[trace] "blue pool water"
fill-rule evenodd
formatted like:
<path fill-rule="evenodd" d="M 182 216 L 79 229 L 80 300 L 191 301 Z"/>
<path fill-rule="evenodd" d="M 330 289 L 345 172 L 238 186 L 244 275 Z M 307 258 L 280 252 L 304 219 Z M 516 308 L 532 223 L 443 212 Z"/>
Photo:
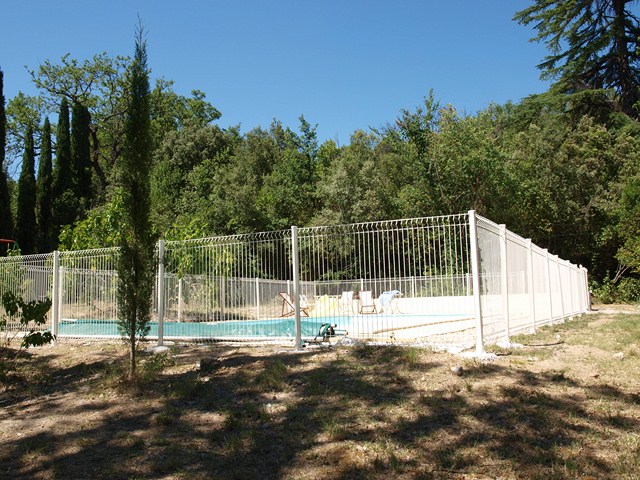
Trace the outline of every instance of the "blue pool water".
<path fill-rule="evenodd" d="M 205 338 L 246 337 L 295 337 L 295 318 L 280 318 L 264 320 L 243 320 L 208 322 L 164 322 L 164 337 Z M 112 320 L 98 320 L 83 319 L 79 320 L 61 320 L 57 331 L 59 336 L 120 336 L 116 322 Z M 339 329 L 345 329 L 348 325 L 349 317 L 315 317 L 301 319 L 301 332 L 303 337 L 312 337 L 318 334 L 321 327 L 324 323 L 337 324 Z M 156 337 L 158 333 L 158 322 L 150 322 L 149 337 Z"/>

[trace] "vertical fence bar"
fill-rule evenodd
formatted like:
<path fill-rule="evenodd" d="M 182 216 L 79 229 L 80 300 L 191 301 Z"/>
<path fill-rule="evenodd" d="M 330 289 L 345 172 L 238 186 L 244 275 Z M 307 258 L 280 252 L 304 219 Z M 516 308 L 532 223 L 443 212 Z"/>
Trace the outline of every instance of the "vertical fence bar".
<path fill-rule="evenodd" d="M 474 304 L 476 327 L 476 353 L 480 354 L 484 353 L 483 340 L 483 322 L 481 309 L 480 286 L 480 274 L 478 250 L 478 244 L 476 218 L 474 209 L 468 212 L 469 220 L 470 257 L 471 263 L 473 288 Z"/>
<path fill-rule="evenodd" d="M 51 318 L 52 322 L 51 329 L 51 333 L 57 338 L 60 315 L 59 307 L 60 295 L 60 291 L 59 276 L 60 264 L 59 251 L 53 251 L 53 267 L 52 290 L 51 294 L 52 302 L 52 314 Z"/>
<path fill-rule="evenodd" d="M 506 225 L 502 224 L 499 227 L 500 241 L 501 285 L 502 309 L 505 327 L 506 343 L 508 346 L 510 342 L 510 330 L 509 307 L 509 295 L 508 276 L 507 253 L 507 246 Z"/>
<path fill-rule="evenodd" d="M 301 327 L 300 312 L 300 296 L 299 273 L 299 262 L 298 239 L 298 230 L 297 226 L 291 226 L 292 240 L 292 249 L 293 285 L 293 294 L 295 310 L 295 349 L 302 349 Z"/>
<path fill-rule="evenodd" d="M 164 293 L 164 286 L 165 282 L 164 275 L 164 261 L 165 241 L 161 239 L 158 243 L 158 266 L 157 297 L 157 309 L 158 333 L 157 346 L 163 346 L 164 324 L 164 303 L 165 298 Z"/>

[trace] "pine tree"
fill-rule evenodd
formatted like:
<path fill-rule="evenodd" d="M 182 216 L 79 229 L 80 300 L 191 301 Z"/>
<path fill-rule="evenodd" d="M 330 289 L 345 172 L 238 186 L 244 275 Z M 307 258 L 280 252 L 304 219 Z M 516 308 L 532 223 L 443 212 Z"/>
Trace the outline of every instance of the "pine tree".
<path fill-rule="evenodd" d="M 139 27 L 136 38 L 135 53 L 130 73 L 125 127 L 124 151 L 121 159 L 119 171 L 123 200 L 124 220 L 120 259 L 118 267 L 118 303 L 119 327 L 130 348 L 130 379 L 135 378 L 137 340 L 145 337 L 148 332 L 154 276 L 153 264 L 154 254 L 154 245 L 150 220 L 150 190 L 151 144 L 149 89 L 146 44 L 143 38 L 143 28 Z"/>
<path fill-rule="evenodd" d="M 515 14 L 515 20 L 524 25 L 532 24 L 539 31 L 534 41 L 544 41 L 551 52 L 538 67 L 542 70 L 542 77 L 556 80 L 555 88 L 562 92 L 569 93 L 599 89 L 612 89 L 617 93 L 621 110 L 633 118 L 640 119 L 636 104 L 640 99 L 640 50 L 637 45 L 640 37 L 640 27 L 637 17 L 625 7 L 634 0 L 535 0 L 535 4 Z"/>
<path fill-rule="evenodd" d="M 61 104 L 58 122 L 56 138 L 56 157 L 53 175 L 53 181 L 52 190 L 53 194 L 52 211 L 53 224 L 52 225 L 52 233 L 53 249 L 57 247 L 59 233 L 62 226 L 71 225 L 75 221 L 78 208 L 78 202 L 73 190 L 73 180 L 71 164 L 71 152 L 70 129 L 69 108 L 67 100 L 63 98 Z"/>
<path fill-rule="evenodd" d="M 89 138 L 90 134 L 90 115 L 88 108 L 78 103 L 74 103 L 72 109 L 71 134 L 71 166 L 73 182 L 73 190 L 80 204 L 82 211 L 88 209 L 90 204 L 92 189 L 91 175 L 92 171 L 90 156 L 91 155 Z"/>
<path fill-rule="evenodd" d="M 47 253 L 52 250 L 51 233 L 52 197 L 52 162 L 51 129 L 49 119 L 45 118 L 42 134 L 42 142 L 40 154 L 37 183 L 37 214 L 38 236 L 38 251 L 41 253 Z"/>
<path fill-rule="evenodd" d="M 17 212 L 17 240 L 22 254 L 31 254 L 35 252 L 37 231 L 36 224 L 36 191 L 35 168 L 35 158 L 33 138 L 33 128 L 29 126 L 26 133 L 24 143 L 24 152 L 21 172 L 18 183 Z"/>
<path fill-rule="evenodd" d="M 10 205 L 10 199 L 7 182 L 7 176 L 4 165 L 6 150 L 6 124 L 5 101 L 3 90 L 3 71 L 0 69 L 0 238 L 7 239 L 13 239 L 13 222 Z M 0 245 L 0 255 L 4 255 L 6 251 L 4 246 Z"/>

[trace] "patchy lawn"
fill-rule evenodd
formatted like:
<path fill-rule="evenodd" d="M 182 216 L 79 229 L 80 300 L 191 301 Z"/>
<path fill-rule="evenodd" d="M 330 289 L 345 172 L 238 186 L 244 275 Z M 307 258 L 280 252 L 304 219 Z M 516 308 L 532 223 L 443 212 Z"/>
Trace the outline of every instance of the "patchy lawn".
<path fill-rule="evenodd" d="M 495 479 L 640 478 L 640 314 L 606 311 L 511 340 L 527 345 L 509 350 L 493 349 L 498 355 L 494 361 L 482 362 L 416 348 L 362 346 L 325 349 L 311 348 L 298 352 L 280 347 L 172 346 L 170 355 L 142 355 L 141 380 L 133 387 L 120 381 L 127 352 L 122 344 L 60 342 L 59 346 L 34 349 L 16 359 L 12 369 L 0 369 L 0 478 L 25 479 L 381 479 Z M 462 375 L 451 373 L 455 366 L 463 366 Z"/>

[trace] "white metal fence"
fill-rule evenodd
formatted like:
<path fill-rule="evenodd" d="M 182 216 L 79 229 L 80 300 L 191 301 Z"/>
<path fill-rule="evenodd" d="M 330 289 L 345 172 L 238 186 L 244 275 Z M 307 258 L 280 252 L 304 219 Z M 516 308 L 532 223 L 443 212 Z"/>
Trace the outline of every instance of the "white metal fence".
<path fill-rule="evenodd" d="M 586 270 L 561 259 L 471 211 L 467 214 L 309 228 L 173 242 L 159 242 L 154 307 L 149 338 L 196 340 L 289 340 L 299 345 L 302 341 L 316 339 L 324 324 L 333 324 L 337 334 L 378 342 L 417 342 L 447 346 L 484 348 L 485 344 L 587 311 L 589 306 Z M 0 292 L 13 291 L 28 301 L 50 297 L 53 301 L 48 328 L 59 337 L 117 337 L 117 249 L 95 250 L 0 258 Z M 7 332 L 18 326 L 10 322 Z"/>

